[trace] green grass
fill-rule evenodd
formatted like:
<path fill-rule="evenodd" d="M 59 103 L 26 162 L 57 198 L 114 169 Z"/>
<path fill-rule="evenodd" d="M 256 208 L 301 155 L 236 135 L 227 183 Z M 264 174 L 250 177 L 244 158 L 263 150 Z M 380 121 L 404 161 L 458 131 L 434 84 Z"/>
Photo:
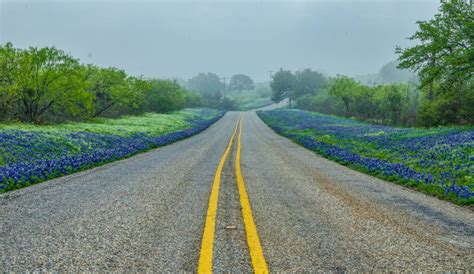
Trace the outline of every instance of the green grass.
<path fill-rule="evenodd" d="M 35 131 L 40 131 L 43 133 L 51 133 L 53 137 L 56 131 L 66 132 L 78 132 L 82 131 L 106 134 L 112 134 L 122 136 L 128 136 L 135 133 L 145 133 L 151 135 L 156 136 L 187 128 L 189 125 L 188 120 L 200 117 L 203 113 L 202 109 L 185 109 L 183 110 L 174 112 L 167 114 L 148 113 L 138 116 L 125 116 L 117 119 L 105 118 L 98 118 L 85 122 L 74 122 L 51 125 L 39 125 L 19 123 L 0 124 L 0 130 L 12 130 Z"/>
<path fill-rule="evenodd" d="M 18 123 L 0 124 L 0 192 L 16 189 L 57 177 L 76 172 L 135 155 L 142 152 L 180 140 L 205 129 L 223 115 L 223 111 L 202 108 L 198 109 L 187 109 L 166 114 L 147 113 L 139 116 L 127 116 L 116 119 L 96 119 L 85 122 L 74 122 L 50 125 L 37 125 Z"/>

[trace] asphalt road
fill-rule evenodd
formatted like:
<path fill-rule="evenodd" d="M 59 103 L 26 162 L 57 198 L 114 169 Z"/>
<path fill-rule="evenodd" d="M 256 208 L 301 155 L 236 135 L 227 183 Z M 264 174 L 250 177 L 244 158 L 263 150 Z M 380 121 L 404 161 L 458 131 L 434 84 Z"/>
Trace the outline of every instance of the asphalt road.
<path fill-rule="evenodd" d="M 327 160 L 277 135 L 260 120 L 254 112 L 245 112 L 242 117 L 240 163 L 235 161 L 238 150 L 238 133 L 234 138 L 221 173 L 213 235 L 212 270 L 217 271 L 251 272 L 255 266 L 255 256 L 251 254 L 257 241 L 261 246 L 265 262 L 270 271 L 303 271 L 330 270 L 334 271 L 407 270 L 474 270 L 474 212 L 425 195 L 354 171 Z M 34 271 L 38 270 L 61 271 L 196 271 L 200 262 L 203 233 L 209 214 L 211 191 L 216 183 L 216 170 L 228 145 L 239 117 L 239 113 L 228 113 L 218 122 L 202 133 L 171 145 L 93 169 L 0 195 L 0 271 Z M 250 218 L 254 221 L 258 235 L 250 235 L 242 213 L 242 189 L 237 187 L 236 165 L 241 167 L 242 175 L 251 208 Z"/>

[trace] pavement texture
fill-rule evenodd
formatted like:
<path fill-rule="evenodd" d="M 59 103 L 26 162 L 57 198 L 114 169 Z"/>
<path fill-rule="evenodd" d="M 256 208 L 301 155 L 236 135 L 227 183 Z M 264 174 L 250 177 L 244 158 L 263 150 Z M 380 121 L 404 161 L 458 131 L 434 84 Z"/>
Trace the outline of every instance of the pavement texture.
<path fill-rule="evenodd" d="M 239 114 L 230 112 L 204 132 L 182 141 L 129 158 L 86 171 L 0 195 L 0 271 L 193 271 L 197 270 L 201 242 L 211 189 L 217 165 L 230 139 Z M 246 188 L 266 261 L 270 271 L 393 271 L 474 270 L 474 211 L 353 171 L 323 158 L 276 134 L 263 123 L 254 112 L 244 112 L 243 119 L 241 165 Z M 214 245 L 213 268 L 215 272 L 252 272 L 252 264 L 249 253 L 235 176 L 235 161 L 236 145 L 235 141 L 222 173 L 219 196 Z"/>

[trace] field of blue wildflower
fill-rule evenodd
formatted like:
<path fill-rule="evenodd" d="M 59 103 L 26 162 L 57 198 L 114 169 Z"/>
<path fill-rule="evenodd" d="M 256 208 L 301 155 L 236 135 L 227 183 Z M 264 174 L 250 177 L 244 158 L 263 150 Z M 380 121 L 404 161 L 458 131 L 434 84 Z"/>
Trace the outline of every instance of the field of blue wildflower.
<path fill-rule="evenodd" d="M 199 109 L 187 109 L 167 114 L 148 113 L 140 116 L 129 116 L 116 119 L 98 119 L 85 123 L 71 123 L 48 126 L 38 126 L 27 124 L 0 124 L 0 192 L 19 188 L 50 179 L 79 171 L 120 159 L 185 138 L 200 132 L 208 127 L 220 118 L 225 112 L 201 108 Z"/>
<path fill-rule="evenodd" d="M 311 112 L 294 110 L 274 110 L 272 111 L 258 112 L 259 117 L 276 132 L 311 150 L 325 157 L 352 168 L 392 182 L 398 183 L 458 204 L 474 205 L 474 127 L 443 127 L 427 129 L 415 128 L 400 128 L 368 124 L 348 119 Z"/>

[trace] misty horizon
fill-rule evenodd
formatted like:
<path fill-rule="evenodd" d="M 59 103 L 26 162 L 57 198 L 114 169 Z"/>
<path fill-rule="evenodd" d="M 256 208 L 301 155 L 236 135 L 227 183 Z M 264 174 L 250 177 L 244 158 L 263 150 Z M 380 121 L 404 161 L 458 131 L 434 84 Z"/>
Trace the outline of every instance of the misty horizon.
<path fill-rule="evenodd" d="M 52 46 L 63 50 L 80 59 L 84 63 L 91 63 L 106 67 L 112 66 L 123 69 L 132 75 L 142 75 L 148 78 L 177 78 L 188 79 L 202 72 L 213 72 L 226 77 L 243 72 L 258 81 L 269 81 L 269 72 L 282 68 L 296 70 L 311 68 L 329 75 L 342 74 L 353 76 L 375 73 L 385 64 L 396 59 L 395 47 L 413 45 L 407 38 L 417 30 L 416 21 L 429 19 L 435 14 L 439 5 L 439 1 L 377 1 L 255 2 L 225 2 L 195 1 L 163 2 L 142 1 L 138 2 L 124 1 L 117 2 L 107 1 L 94 2 L 90 1 L 18 1 L 0 0 L 0 43 L 11 42 L 18 48 Z"/>

